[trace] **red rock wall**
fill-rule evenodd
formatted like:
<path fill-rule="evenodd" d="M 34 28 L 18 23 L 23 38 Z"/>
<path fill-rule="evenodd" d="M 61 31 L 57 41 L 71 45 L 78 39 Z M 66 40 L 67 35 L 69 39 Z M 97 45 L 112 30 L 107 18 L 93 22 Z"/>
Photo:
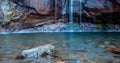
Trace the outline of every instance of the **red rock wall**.
<path fill-rule="evenodd" d="M 35 8 L 39 14 L 53 14 L 53 10 L 54 11 L 52 6 L 53 4 L 52 0 L 25 0 L 25 3 L 29 6 Z"/>
<path fill-rule="evenodd" d="M 116 12 L 120 11 L 120 0 L 82 0 L 83 5 L 84 3 L 83 7 L 86 7 L 88 9 L 85 9 L 88 13 L 94 15 L 98 15 L 102 13 L 107 13 Z M 25 0 L 25 3 L 29 6 L 35 8 L 38 12 L 40 14 L 54 14 L 55 12 L 55 5 L 54 7 L 55 0 Z M 78 0 L 73 0 L 73 6 L 74 4 L 73 8 L 73 12 L 75 13 L 79 13 L 80 11 L 79 12 L 80 7 L 79 9 L 80 6 L 79 5 L 80 1 Z M 58 4 L 57 2 L 58 12 L 61 12 L 62 14 L 62 3 L 66 2 L 64 1 L 70 2 L 67 0 L 62 1 L 64 0 L 57 0 Z M 66 10 L 68 10 L 67 8 Z"/>

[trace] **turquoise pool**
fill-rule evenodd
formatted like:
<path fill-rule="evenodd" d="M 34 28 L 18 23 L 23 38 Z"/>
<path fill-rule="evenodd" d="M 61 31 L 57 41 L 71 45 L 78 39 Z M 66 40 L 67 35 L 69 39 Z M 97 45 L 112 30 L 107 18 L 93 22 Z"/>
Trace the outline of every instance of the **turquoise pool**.
<path fill-rule="evenodd" d="M 114 61 L 120 61 L 119 59 L 119 55 L 118 54 L 118 58 L 114 58 L 113 56 L 114 54 L 107 51 L 106 51 L 104 47 L 108 46 L 112 47 L 110 46 L 117 46 L 115 47 L 120 48 L 120 33 L 102 33 L 104 32 L 100 33 L 101 32 L 97 33 L 91 33 L 93 32 L 85 33 L 84 32 L 78 33 L 79 32 L 71 33 L 59 33 L 55 32 L 57 33 L 36 33 L 28 34 L 30 33 L 20 34 L 4 34 L 6 35 L 1 34 L 0 37 L 0 57 L 1 61 L 0 62 L 2 62 L 2 59 L 6 58 L 10 60 L 12 56 L 13 59 L 13 55 L 18 54 L 20 54 L 22 50 L 28 49 L 42 45 L 50 43 L 54 45 L 59 52 L 61 52 L 61 57 L 62 55 L 63 59 L 70 60 L 76 60 L 76 61 L 80 59 L 81 57 L 85 57 L 90 60 L 95 60 L 101 63 L 108 63 L 106 61 Z M 104 61 L 102 62 L 100 62 L 102 60 Z M 110 44 L 113 43 L 113 45 Z M 5 62 L 4 59 L 3 61 Z M 106 60 L 105 62 L 104 60 Z M 98 59 L 100 60 L 97 60 Z"/>

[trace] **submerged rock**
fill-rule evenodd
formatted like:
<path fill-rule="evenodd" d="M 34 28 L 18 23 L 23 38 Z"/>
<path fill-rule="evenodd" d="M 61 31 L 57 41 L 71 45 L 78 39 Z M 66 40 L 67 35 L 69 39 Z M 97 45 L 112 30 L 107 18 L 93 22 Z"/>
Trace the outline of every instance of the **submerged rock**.
<path fill-rule="evenodd" d="M 106 50 L 112 52 L 110 53 L 119 54 L 120 56 L 120 48 L 117 48 L 108 46 L 107 48 L 106 46 Z"/>
<path fill-rule="evenodd" d="M 23 50 L 22 54 L 21 52 L 21 57 L 24 57 L 30 59 L 36 59 L 41 58 L 41 55 L 45 53 L 49 54 L 47 55 L 52 55 L 52 50 L 56 49 L 54 48 L 56 47 L 51 44 L 44 44 L 46 45 L 36 47 L 31 49 L 25 50 Z"/>
<path fill-rule="evenodd" d="M 12 59 L 8 60 L 6 60 L 0 61 L 0 63 L 21 63 L 19 61 Z"/>

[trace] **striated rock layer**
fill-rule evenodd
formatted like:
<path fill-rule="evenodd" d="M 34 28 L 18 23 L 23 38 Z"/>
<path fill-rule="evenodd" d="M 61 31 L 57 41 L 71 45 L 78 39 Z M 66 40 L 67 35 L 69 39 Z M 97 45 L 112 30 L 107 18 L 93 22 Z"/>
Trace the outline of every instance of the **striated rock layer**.
<path fill-rule="evenodd" d="M 104 13 L 119 12 L 120 10 L 120 1 L 118 0 L 73 0 L 73 11 L 74 13 L 78 13 L 79 15 L 80 11 L 80 9 L 82 5 L 82 9 L 83 13 L 87 14 L 88 13 L 94 15 L 101 15 L 99 14 Z M 55 10 L 58 10 L 59 13 L 60 11 L 62 15 L 62 13 L 64 14 L 67 10 L 69 13 L 69 5 L 70 7 L 69 2 L 69 0 L 23 0 L 24 3 L 22 4 L 26 4 L 26 5 L 35 9 L 36 9 L 36 11 L 40 14 L 45 14 L 49 15 L 50 14 L 54 14 L 55 12 Z M 55 7 L 56 4 L 57 8 L 57 9 Z M 19 2 L 19 0 L 16 1 Z"/>
<path fill-rule="evenodd" d="M 73 12 L 76 13 L 80 13 L 80 2 L 82 4 L 83 8 L 82 10 L 84 10 L 89 13 L 94 15 L 95 13 L 96 15 L 102 13 L 107 13 L 120 11 L 120 1 L 118 0 L 73 0 Z M 29 0 L 25 0 L 25 3 L 29 6 L 36 9 L 37 10 L 39 14 L 50 14 L 55 13 L 53 11 L 55 10 L 54 6 L 55 8 L 55 3 L 57 3 L 57 4 L 58 9 L 62 9 L 60 10 L 65 11 L 64 8 L 65 6 L 68 11 L 67 7 L 69 7 L 68 3 L 70 2 L 67 0 L 56 0 L 58 2 L 55 2 L 55 0 Z"/>
<path fill-rule="evenodd" d="M 54 0 L 25 0 L 25 4 L 29 6 L 30 7 L 35 8 L 38 13 L 41 14 L 48 14 L 46 15 L 50 14 L 53 14 L 54 12 L 53 13 L 54 9 Z"/>
<path fill-rule="evenodd" d="M 72 0 L 73 2 L 73 4 L 71 6 L 70 3 L 71 0 L 4 0 L 0 0 L 0 21 L 1 27 L 0 25 L 0 30 L 4 29 L 5 30 L 7 29 L 11 31 L 20 30 L 28 28 L 34 27 L 35 24 L 40 23 L 39 27 L 40 26 L 43 26 L 44 21 L 45 22 L 54 21 L 58 22 L 60 20 L 58 19 L 66 18 L 66 20 L 65 20 L 61 20 L 65 22 L 66 21 L 68 22 L 70 17 L 69 16 L 71 8 L 73 11 L 73 16 L 74 18 L 73 19 L 75 23 L 79 21 L 80 21 L 79 19 L 81 16 L 82 15 L 83 20 L 81 21 L 86 22 L 96 22 L 98 21 L 104 23 L 112 22 L 110 23 L 116 22 L 118 23 L 120 19 L 119 14 L 120 16 L 120 0 Z M 72 6 L 73 8 L 70 7 Z M 78 21 L 76 21 L 77 19 Z"/>

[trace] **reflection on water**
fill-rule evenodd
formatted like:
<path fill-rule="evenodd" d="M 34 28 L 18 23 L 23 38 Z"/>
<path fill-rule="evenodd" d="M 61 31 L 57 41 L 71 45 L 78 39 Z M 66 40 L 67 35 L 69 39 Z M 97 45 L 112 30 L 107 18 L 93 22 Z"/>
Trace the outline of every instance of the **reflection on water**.
<path fill-rule="evenodd" d="M 104 51 L 102 47 L 106 46 L 110 42 L 114 43 L 114 44 L 118 43 L 119 44 L 120 42 L 120 33 L 35 33 L 31 34 L 12 34 L 4 35 L 0 35 L 0 57 L 2 53 L 3 54 L 5 55 L 7 54 L 20 53 L 22 50 L 27 49 L 41 45 L 50 43 L 56 46 L 56 49 L 64 53 L 62 54 L 65 55 L 63 54 L 67 52 L 63 52 L 65 51 L 69 51 L 69 53 L 75 54 L 73 55 L 76 57 L 72 58 L 73 57 L 66 55 L 62 57 L 67 58 L 69 59 L 71 57 L 71 59 L 76 59 L 81 58 L 79 57 L 84 56 L 88 58 L 93 58 L 97 56 L 100 56 L 105 57 L 109 59 L 113 59 L 111 55 L 112 54 L 106 53 L 108 52 L 104 53 Z M 87 51 L 87 53 L 80 53 L 80 51 Z M 115 46 L 120 47 L 119 45 L 117 45 Z"/>

